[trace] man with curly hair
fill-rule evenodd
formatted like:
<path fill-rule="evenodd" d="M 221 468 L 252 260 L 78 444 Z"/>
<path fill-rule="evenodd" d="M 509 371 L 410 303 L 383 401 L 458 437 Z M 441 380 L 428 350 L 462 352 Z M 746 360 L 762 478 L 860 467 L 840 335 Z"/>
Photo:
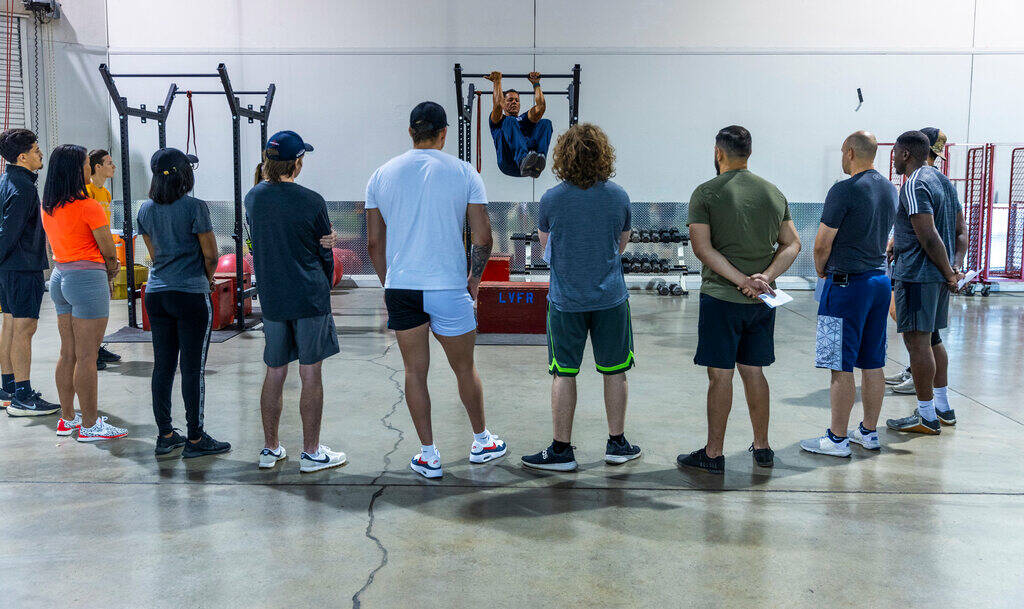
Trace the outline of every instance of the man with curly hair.
<path fill-rule="evenodd" d="M 555 148 L 553 172 L 563 181 L 541 197 L 538 230 L 541 245 L 546 249 L 550 240 L 550 280 L 547 325 L 549 372 L 554 377 L 551 391 L 554 427 L 553 442 L 547 449 L 521 458 L 526 467 L 554 471 L 571 471 L 577 468 L 570 440 L 577 393 L 575 378 L 579 372 L 588 333 L 591 338 L 596 368 L 603 376 L 605 402 L 609 431 L 605 454 L 605 463 L 620 464 L 640 457 L 641 449 L 624 439 L 624 421 L 628 391 L 626 373 L 634 364 L 634 357 L 628 293 L 624 280 L 620 257 L 629 241 L 631 230 L 630 200 L 626 192 L 610 179 L 614 173 L 614 151 L 605 133 L 594 124 L 580 124 L 572 127 L 558 138 Z"/>

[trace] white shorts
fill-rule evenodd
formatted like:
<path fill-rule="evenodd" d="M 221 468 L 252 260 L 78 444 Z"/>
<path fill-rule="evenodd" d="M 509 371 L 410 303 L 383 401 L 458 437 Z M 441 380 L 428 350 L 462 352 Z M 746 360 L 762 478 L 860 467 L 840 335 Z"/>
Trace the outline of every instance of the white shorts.
<path fill-rule="evenodd" d="M 435 290 L 389 289 L 385 289 L 385 301 L 389 315 L 388 328 L 398 331 L 413 329 L 429 322 L 432 332 L 442 336 L 460 336 L 476 329 L 476 317 L 472 298 L 467 289 Z"/>

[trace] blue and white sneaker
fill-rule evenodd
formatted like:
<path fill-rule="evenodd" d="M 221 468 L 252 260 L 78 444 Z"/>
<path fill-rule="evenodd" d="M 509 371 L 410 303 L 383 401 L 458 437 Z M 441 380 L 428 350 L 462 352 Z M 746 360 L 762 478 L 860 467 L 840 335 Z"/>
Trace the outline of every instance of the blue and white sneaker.
<path fill-rule="evenodd" d="M 880 443 L 878 437 L 877 430 L 867 433 L 862 433 L 859 424 L 858 426 L 848 431 L 848 436 L 849 442 L 855 443 L 860 445 L 864 448 L 870 450 L 880 450 Z"/>
<path fill-rule="evenodd" d="M 443 474 L 439 452 L 436 456 L 428 460 L 423 459 L 422 454 L 418 454 L 411 459 L 410 468 L 417 473 L 429 479 L 440 478 Z"/>
<path fill-rule="evenodd" d="M 302 452 L 300 456 L 300 473 L 308 473 L 344 465 L 347 461 L 346 453 L 333 451 L 325 445 L 320 444 L 315 454 L 310 454 L 306 452 Z"/>
<path fill-rule="evenodd" d="M 268 448 L 262 449 L 259 458 L 259 469 L 269 469 L 275 467 L 278 461 L 281 461 L 287 458 L 287 454 L 285 448 L 280 444 L 276 450 L 272 450 Z"/>
<path fill-rule="evenodd" d="M 469 459 L 471 463 L 485 463 L 499 458 L 505 455 L 507 450 L 506 443 L 497 436 L 493 434 L 489 434 L 488 440 L 484 443 L 474 440 L 472 445 Z"/>

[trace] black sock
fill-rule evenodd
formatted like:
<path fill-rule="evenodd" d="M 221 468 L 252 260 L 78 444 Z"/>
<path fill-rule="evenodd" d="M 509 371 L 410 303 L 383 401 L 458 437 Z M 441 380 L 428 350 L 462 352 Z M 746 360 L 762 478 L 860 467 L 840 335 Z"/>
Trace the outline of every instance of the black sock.
<path fill-rule="evenodd" d="M 877 429 L 870 429 L 866 428 L 863 424 L 863 422 L 859 423 L 859 428 L 861 433 L 867 435 L 865 434 L 875 433 Z"/>
<path fill-rule="evenodd" d="M 563 453 L 572 448 L 568 442 L 561 442 L 554 439 L 552 443 L 552 448 L 553 452 L 559 453 Z"/>
<path fill-rule="evenodd" d="M 827 429 L 827 435 L 833 442 L 838 444 L 847 439 L 847 436 L 838 436 L 833 433 L 831 429 Z"/>
<path fill-rule="evenodd" d="M 15 388 L 14 395 L 19 398 L 27 397 L 32 391 L 30 380 L 26 379 L 25 381 L 15 382 Z"/>
<path fill-rule="evenodd" d="M 13 393 L 14 391 L 15 378 L 13 374 L 3 374 L 0 378 L 0 382 L 2 382 L 2 386 L 0 389 L 8 393 Z"/>
<path fill-rule="evenodd" d="M 625 442 L 624 434 L 613 435 L 609 434 L 609 440 L 615 443 L 620 444 Z"/>

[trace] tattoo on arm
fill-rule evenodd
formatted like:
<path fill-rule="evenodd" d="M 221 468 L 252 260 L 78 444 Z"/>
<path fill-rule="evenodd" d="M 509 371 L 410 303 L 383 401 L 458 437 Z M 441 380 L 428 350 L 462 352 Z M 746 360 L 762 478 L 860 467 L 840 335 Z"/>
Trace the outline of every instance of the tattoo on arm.
<path fill-rule="evenodd" d="M 491 254 L 492 245 L 479 245 L 473 244 L 471 247 L 471 276 L 476 277 L 481 277 Z"/>

